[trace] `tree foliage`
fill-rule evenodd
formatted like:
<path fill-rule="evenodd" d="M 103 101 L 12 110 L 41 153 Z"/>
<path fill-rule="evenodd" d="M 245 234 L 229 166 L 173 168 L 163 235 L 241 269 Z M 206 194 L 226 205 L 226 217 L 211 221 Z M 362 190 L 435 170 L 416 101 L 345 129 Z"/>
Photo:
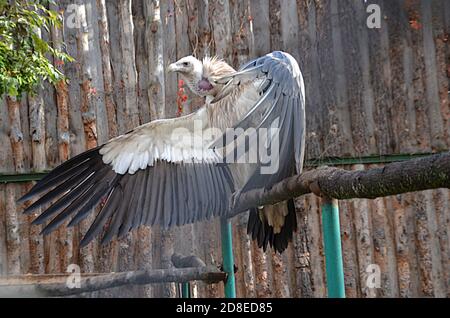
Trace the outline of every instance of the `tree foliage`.
<path fill-rule="evenodd" d="M 61 27 L 62 19 L 59 12 L 47 9 L 52 0 L 0 0 L 0 97 L 6 94 L 20 98 L 23 93 L 33 93 L 41 81 L 46 80 L 53 84 L 65 79 L 63 75 L 52 62 L 51 58 L 60 63 L 73 60 L 69 55 L 52 47 L 50 43 L 43 40 L 40 35 L 41 30 L 49 31 L 50 27 Z"/>

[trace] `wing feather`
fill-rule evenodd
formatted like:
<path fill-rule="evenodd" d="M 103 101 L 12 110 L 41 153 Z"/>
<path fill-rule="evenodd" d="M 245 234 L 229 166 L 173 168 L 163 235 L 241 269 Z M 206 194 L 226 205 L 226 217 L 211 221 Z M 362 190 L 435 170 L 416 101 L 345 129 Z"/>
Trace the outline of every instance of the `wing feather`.
<path fill-rule="evenodd" d="M 127 210 L 128 210 L 123 219 L 121 225 L 119 229 L 118 236 L 120 238 L 124 236 L 128 233 L 131 228 L 134 217 L 137 211 L 138 197 L 141 190 L 143 179 L 144 181 L 143 174 L 143 170 L 139 170 L 141 171 L 136 172 L 136 176 L 133 178 L 135 181 L 129 198 Z"/>
<path fill-rule="evenodd" d="M 106 174 L 105 169 L 99 173 L 94 174 L 92 178 L 87 185 L 83 185 L 83 193 L 74 200 L 61 212 L 42 230 L 41 234 L 48 234 L 61 224 L 63 223 L 65 219 L 71 215 L 72 213 L 76 213 L 81 210 L 85 208 L 85 203 L 90 202 L 91 198 L 95 196 L 95 187 L 100 181 L 102 177 Z"/>

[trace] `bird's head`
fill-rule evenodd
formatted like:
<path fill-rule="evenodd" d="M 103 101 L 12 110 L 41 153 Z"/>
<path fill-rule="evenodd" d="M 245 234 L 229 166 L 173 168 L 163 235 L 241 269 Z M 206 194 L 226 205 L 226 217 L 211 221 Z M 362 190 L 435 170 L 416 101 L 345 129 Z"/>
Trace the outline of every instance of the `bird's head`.
<path fill-rule="evenodd" d="M 235 72 L 235 70 L 224 61 L 216 57 L 206 57 L 201 61 L 192 56 L 186 56 L 176 62 L 169 65 L 168 70 L 170 72 L 175 72 L 181 75 L 186 82 L 191 91 L 197 95 L 204 97 L 207 96 L 214 97 L 219 92 L 223 85 L 216 83 L 215 80 L 222 76 Z"/>

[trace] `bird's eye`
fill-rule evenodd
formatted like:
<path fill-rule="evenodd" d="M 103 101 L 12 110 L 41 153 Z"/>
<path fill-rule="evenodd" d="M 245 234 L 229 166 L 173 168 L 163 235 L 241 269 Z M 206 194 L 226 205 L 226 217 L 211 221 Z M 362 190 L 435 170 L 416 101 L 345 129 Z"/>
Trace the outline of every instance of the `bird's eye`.
<path fill-rule="evenodd" d="M 182 63 L 184 67 L 185 65 L 186 67 L 189 66 L 189 62 L 184 62 Z"/>

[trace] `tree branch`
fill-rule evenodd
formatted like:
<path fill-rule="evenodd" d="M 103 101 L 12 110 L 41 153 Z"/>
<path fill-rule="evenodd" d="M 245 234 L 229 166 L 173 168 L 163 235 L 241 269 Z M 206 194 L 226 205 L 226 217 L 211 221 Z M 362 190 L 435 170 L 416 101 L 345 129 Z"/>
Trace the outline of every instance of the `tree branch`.
<path fill-rule="evenodd" d="M 3 278 L 0 278 L 0 297 L 33 297 L 66 296 L 126 285 L 143 285 L 152 283 L 185 282 L 200 280 L 209 283 L 217 283 L 226 279 L 226 273 L 221 272 L 217 268 L 209 266 L 210 267 L 202 267 L 174 269 L 142 270 L 118 273 L 100 274 L 81 274 L 80 288 L 69 288 L 67 284 L 67 279 L 71 278 L 75 274 L 51 275 L 26 275 Z"/>
<path fill-rule="evenodd" d="M 370 199 L 409 192 L 440 188 L 450 188 L 450 151 L 417 159 L 392 163 L 380 168 L 366 170 L 350 171 L 332 167 L 322 167 L 286 179 L 276 184 L 270 189 L 259 189 L 246 192 L 240 195 L 236 205 L 236 214 L 256 206 L 269 205 L 312 192 L 319 195 L 337 199 L 366 198 Z"/>

